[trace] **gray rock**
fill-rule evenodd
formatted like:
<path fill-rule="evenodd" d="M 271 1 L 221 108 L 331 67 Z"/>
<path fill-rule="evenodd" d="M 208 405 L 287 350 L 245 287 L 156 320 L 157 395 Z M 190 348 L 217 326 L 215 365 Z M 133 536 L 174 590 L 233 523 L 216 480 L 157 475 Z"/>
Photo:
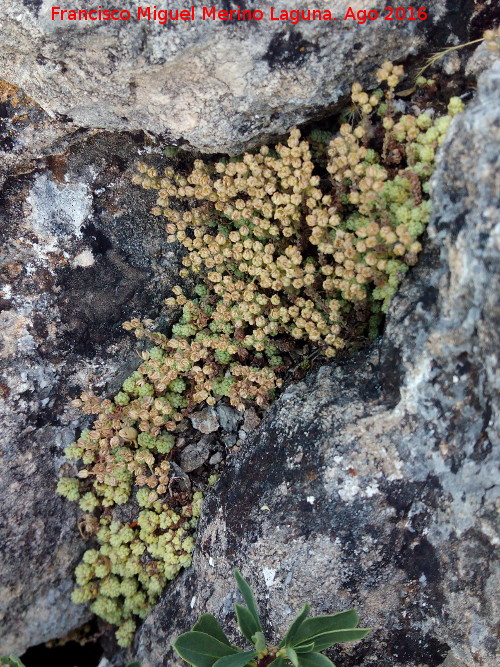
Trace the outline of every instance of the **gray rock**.
<path fill-rule="evenodd" d="M 269 637 L 278 637 L 304 602 L 311 601 L 314 614 L 356 607 L 364 625 L 375 629 L 365 641 L 340 647 L 331 653 L 344 666 L 413 667 L 449 664 L 496 666 L 494 619 L 498 617 L 497 509 L 499 504 L 498 467 L 499 325 L 500 179 L 500 62 L 482 78 L 477 99 L 464 114 L 455 120 L 434 178 L 434 210 L 428 247 L 392 303 L 382 344 L 353 359 L 322 368 L 280 397 L 238 456 L 234 458 L 206 502 L 193 567 L 167 591 L 138 634 L 133 655 L 146 667 L 180 664 L 169 648 L 174 638 L 189 627 L 201 613 L 213 612 L 236 640 L 231 608 L 236 596 L 230 570 L 237 565 L 255 588 Z"/>
<path fill-rule="evenodd" d="M 244 418 L 242 426 L 238 432 L 238 440 L 236 444 L 239 446 L 242 445 L 247 438 L 250 433 L 260 424 L 261 418 L 257 414 L 254 408 L 248 408 L 244 414 Z"/>
<path fill-rule="evenodd" d="M 195 20 L 174 22 L 137 21 L 137 2 L 122 0 L 119 8 L 133 12 L 129 21 L 87 21 L 51 20 L 52 3 L 21 0 L 1 0 L 0 77 L 20 86 L 52 116 L 83 127 L 128 130 L 142 129 L 163 136 L 167 142 L 186 143 L 206 152 L 235 152 L 288 130 L 292 126 L 321 113 L 349 92 L 353 79 L 373 82 L 374 69 L 385 59 L 400 59 L 448 43 L 465 42 L 471 13 L 469 0 L 457 0 L 451 8 L 447 0 L 436 0 L 429 9 L 426 21 L 385 21 L 384 16 L 361 25 L 353 20 L 344 21 L 347 5 L 343 2 L 308 2 L 292 0 L 285 4 L 288 10 L 329 9 L 339 20 L 302 20 L 294 26 L 290 21 L 270 20 L 271 0 L 265 0 L 257 6 L 265 13 L 262 21 L 238 21 L 202 20 L 200 5 Z M 362 10 L 383 9 L 377 0 L 365 0 Z M 179 0 L 173 9 L 192 7 L 192 0 Z M 157 8 L 173 8 L 164 0 L 156 2 Z M 256 8 L 254 3 L 239 3 L 240 8 Z M 230 1 L 223 7 L 236 9 L 238 3 Z"/>
<path fill-rule="evenodd" d="M 460 661 L 453 657 L 454 656 L 450 653 L 442 664 L 443 667 L 467 667 L 467 666 L 464 662 Z"/>
<path fill-rule="evenodd" d="M 497 53 L 489 50 L 483 41 L 477 48 L 468 60 L 465 69 L 466 76 L 471 76 L 477 79 L 483 72 L 492 66 L 498 57 Z"/>
<path fill-rule="evenodd" d="M 229 406 L 220 404 L 215 407 L 222 430 L 228 433 L 232 433 L 237 431 L 239 425 L 243 419 L 243 414 Z"/>
<path fill-rule="evenodd" d="M 102 396 L 113 394 L 138 363 L 136 341 L 121 328 L 122 321 L 138 315 L 158 320 L 164 296 L 178 271 L 179 259 L 166 241 L 162 225 L 153 223 L 148 211 L 153 196 L 130 184 L 131 167 L 145 148 L 140 138 L 125 134 L 99 133 L 82 138 L 64 151 L 37 163 L 37 171 L 8 178 L 3 189 L 0 213 L 0 418 L 1 428 L 0 506 L 0 653 L 22 653 L 27 647 L 62 636 L 89 617 L 84 607 L 73 605 L 70 600 L 74 568 L 86 546 L 76 526 L 82 511 L 54 493 L 59 475 L 72 474 L 70 464 L 64 463 L 63 450 L 90 420 L 69 406 L 69 399 L 90 387 Z"/>
<path fill-rule="evenodd" d="M 242 427 L 240 430 L 240 435 L 242 432 L 247 435 L 253 431 L 260 423 L 261 419 L 257 414 L 254 408 L 250 408 L 245 411 L 244 416 Z"/>
<path fill-rule="evenodd" d="M 209 434 L 218 430 L 219 428 L 219 423 L 216 411 L 213 407 L 206 407 L 199 411 L 190 415 L 190 419 L 194 428 L 204 434 Z"/>
<path fill-rule="evenodd" d="M 174 462 L 170 463 L 174 475 L 171 475 L 170 480 L 175 482 L 176 487 L 182 492 L 190 492 L 192 487 L 190 478 L 183 469 Z"/>
<path fill-rule="evenodd" d="M 229 434 L 225 435 L 224 435 L 222 439 L 227 447 L 231 447 L 235 445 L 237 441 L 237 435 L 232 433 Z"/>
<path fill-rule="evenodd" d="M 71 145 L 81 142 L 84 136 L 89 136 L 96 131 L 89 130 L 85 131 L 52 118 L 39 106 L 14 87 L 5 88 L 0 80 L 0 102 L 2 102 L 2 121 L 0 127 L 0 187 L 4 183 L 6 178 L 15 174 L 29 173 L 38 167 L 40 158 L 47 156 L 52 156 L 50 160 L 57 161 L 57 156 L 65 154 Z"/>
<path fill-rule="evenodd" d="M 223 458 L 223 456 L 222 452 L 218 451 L 219 452 L 216 452 L 210 457 L 209 462 L 210 465 L 215 465 L 221 462 Z"/>
<path fill-rule="evenodd" d="M 206 438 L 202 437 L 199 441 L 188 445 L 180 452 L 180 467 L 185 472 L 191 472 L 205 463 L 210 455 L 210 443 Z"/>

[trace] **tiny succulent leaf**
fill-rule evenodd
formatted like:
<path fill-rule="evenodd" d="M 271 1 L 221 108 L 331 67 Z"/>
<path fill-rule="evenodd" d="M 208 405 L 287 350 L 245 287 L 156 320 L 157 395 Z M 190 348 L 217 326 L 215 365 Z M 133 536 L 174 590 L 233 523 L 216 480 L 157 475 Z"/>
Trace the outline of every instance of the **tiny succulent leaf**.
<path fill-rule="evenodd" d="M 0 659 L 0 664 L 3 665 L 10 667 L 24 667 L 24 665 L 20 659 L 16 656 L 12 655 L 8 656 L 2 656 Z"/>
<path fill-rule="evenodd" d="M 234 568 L 234 575 L 239 589 L 247 606 L 249 611 L 254 618 L 257 627 L 253 634 L 257 631 L 262 631 L 257 605 L 253 594 L 251 588 L 238 570 Z"/>
<path fill-rule="evenodd" d="M 337 643 L 342 642 L 355 641 L 361 639 L 367 635 L 372 630 L 368 629 L 352 628 L 354 629 L 346 629 L 323 633 L 308 639 L 313 641 L 314 645 L 314 651 L 317 652 L 322 651 Z M 295 646 L 296 650 L 300 650 L 300 646 Z"/>
<path fill-rule="evenodd" d="M 286 663 L 284 658 L 280 657 L 279 657 L 269 664 L 269 667 L 285 667 Z"/>
<path fill-rule="evenodd" d="M 179 636 L 173 644 L 173 647 L 180 657 L 194 667 L 211 667 L 219 658 L 239 652 L 239 649 L 228 645 L 209 635 L 198 631 L 190 631 Z"/>
<path fill-rule="evenodd" d="M 301 654 L 299 657 L 299 667 L 335 667 L 334 663 L 325 656 L 319 653 L 310 653 L 303 655 Z"/>
<path fill-rule="evenodd" d="M 125 666 L 128 667 L 141 667 L 141 663 L 139 661 L 135 661 L 130 663 L 129 663 Z"/>
<path fill-rule="evenodd" d="M 225 656 L 219 659 L 214 663 L 213 667 L 244 667 L 251 662 L 254 657 L 256 657 L 257 653 L 256 651 L 250 651 L 248 652 L 235 654 L 233 655 Z"/>
<path fill-rule="evenodd" d="M 297 654 L 293 648 L 287 646 L 286 651 L 287 656 L 294 667 L 299 667 L 299 659 Z"/>
<path fill-rule="evenodd" d="M 266 640 L 264 634 L 261 632 L 257 632 L 252 636 L 252 640 L 251 640 L 255 647 L 257 652 L 260 652 L 265 649 L 266 645 Z"/>
<path fill-rule="evenodd" d="M 260 624 L 256 624 L 255 618 L 252 614 L 249 609 L 238 604 L 235 604 L 235 611 L 239 628 L 246 639 L 251 643 L 253 643 L 253 637 L 257 632 L 261 632 Z"/>
<path fill-rule="evenodd" d="M 294 641 L 296 637 L 300 627 L 305 620 L 310 610 L 310 605 L 305 603 L 302 609 L 293 621 L 289 628 L 285 637 L 283 641 L 279 646 L 293 646 L 295 642 Z"/>
<path fill-rule="evenodd" d="M 355 628 L 359 622 L 359 616 L 356 611 L 351 609 L 347 611 L 341 612 L 335 614 L 319 616 L 304 620 L 298 629 L 294 638 L 294 645 L 301 643 L 317 635 L 338 630 L 345 629 Z"/>
<path fill-rule="evenodd" d="M 210 614 L 202 614 L 191 630 L 207 634 L 217 639 L 221 642 L 230 646 L 230 642 L 225 634 L 216 618 Z"/>

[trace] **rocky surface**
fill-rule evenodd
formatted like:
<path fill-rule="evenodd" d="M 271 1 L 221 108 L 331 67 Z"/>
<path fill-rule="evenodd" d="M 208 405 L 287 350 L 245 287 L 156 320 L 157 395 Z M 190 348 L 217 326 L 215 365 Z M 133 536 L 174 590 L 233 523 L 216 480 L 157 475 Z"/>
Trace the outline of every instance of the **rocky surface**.
<path fill-rule="evenodd" d="M 133 163 L 148 149 L 142 135 L 95 133 L 81 136 L 63 151 L 34 163 L 35 171 L 23 174 L 26 154 L 20 147 L 17 164 L 12 156 L 12 169 L 18 172 L 5 180 L 0 211 L 0 444 L 1 455 L 0 484 L 2 503 L 0 509 L 0 653 L 23 652 L 27 647 L 65 634 L 87 617 L 85 609 L 70 604 L 73 570 L 85 545 L 76 524 L 81 511 L 54 493 L 57 479 L 69 464 L 64 463 L 63 450 L 86 423 L 78 411 L 67 407 L 70 398 L 91 387 L 102 395 L 115 390 L 138 362 L 136 342 L 120 327 L 123 320 L 137 315 L 158 320 L 163 300 L 179 270 L 179 258 L 165 241 L 164 229 L 148 213 L 153 196 L 130 184 Z"/>
<path fill-rule="evenodd" d="M 93 131 L 77 128 L 52 118 L 38 105 L 20 90 L 0 80 L 0 186 L 4 185 L 5 179 L 14 174 L 28 173 L 37 167 L 37 160 L 51 154 L 58 154 L 65 153 L 71 145 L 80 141 Z"/>
<path fill-rule="evenodd" d="M 292 0 L 286 3 L 225 0 L 217 9 L 263 10 L 262 21 L 240 21 L 202 20 L 200 5 L 195 20 L 161 23 L 137 19 L 137 2 L 122 0 L 119 9 L 132 11 L 129 21 L 76 21 L 51 19 L 52 2 L 45 0 L 0 0 L 0 77 L 19 86 L 53 117 L 72 126 L 121 130 L 144 130 L 163 135 L 166 141 L 189 145 L 207 152 L 237 152 L 252 143 L 265 142 L 270 136 L 284 133 L 292 126 L 321 113 L 349 92 L 352 80 L 373 81 L 374 70 L 384 60 L 408 56 L 481 36 L 481 17 L 493 11 L 494 0 L 486 0 L 477 7 L 468 0 L 436 0 L 428 10 L 427 20 L 386 21 L 383 12 L 379 19 L 361 24 L 345 17 L 347 6 L 343 0 L 312 2 Z M 285 21 L 269 19 L 271 5 L 279 15 L 279 10 L 329 9 L 338 20 Z M 350 3 L 355 12 L 382 8 L 376 0 Z M 179 0 L 173 10 L 193 6 L 191 0 Z M 158 9 L 173 8 L 164 0 L 155 4 Z"/>
<path fill-rule="evenodd" d="M 206 502 L 193 567 L 169 588 L 138 634 L 133 653 L 144 667 L 174 666 L 179 663 L 169 648 L 173 639 L 204 612 L 213 612 L 236 639 L 232 610 L 236 588 L 230 572 L 237 565 L 255 587 L 269 634 L 279 635 L 304 602 L 310 601 L 316 614 L 356 607 L 364 625 L 375 629 L 365 641 L 337 649 L 333 654 L 344 667 L 353 665 L 388 667 L 496 665 L 493 623 L 498 616 L 498 564 L 494 557 L 498 539 L 495 523 L 498 507 L 498 373 L 499 325 L 500 171 L 500 62 L 482 76 L 478 98 L 462 116 L 456 118 L 434 179 L 434 213 L 426 251 L 392 304 L 383 342 L 356 359 L 324 368 L 286 390 L 225 472 Z"/>
<path fill-rule="evenodd" d="M 193 427 L 200 432 L 204 434 L 209 434 L 219 430 L 219 423 L 216 411 L 213 407 L 206 407 L 194 413 L 190 417 Z"/>
<path fill-rule="evenodd" d="M 492 567 L 495 435 L 498 333 L 498 212 L 498 68 L 485 76 L 477 103 L 457 122 L 436 178 L 436 212 L 428 251 L 393 305 L 383 345 L 356 360 L 320 371 L 284 394 L 253 437 L 260 418 L 251 410 L 244 416 L 220 404 L 207 423 L 220 426 L 220 441 L 210 429 L 197 443 L 187 433 L 182 465 L 187 469 L 220 463 L 227 448 L 244 452 L 220 481 L 207 505 L 195 567 L 170 590 L 138 636 L 136 651 L 145 666 L 177 664 L 168 651 L 169 642 L 202 611 L 211 610 L 228 622 L 235 589 L 229 571 L 237 563 L 257 587 L 269 626 L 279 632 L 304 600 L 312 600 L 317 612 L 356 606 L 376 631 L 371 640 L 343 652 L 343 664 L 412 666 L 445 664 L 450 666 L 493 665 L 488 619 L 495 617 Z M 119 324 L 132 316 L 149 317 L 165 326 L 161 302 L 178 274 L 179 258 L 147 212 L 154 196 L 130 185 L 131 167 L 138 157 L 154 163 L 157 146 L 141 133 L 83 130 L 63 118 L 50 118 L 26 97 L 4 100 L 0 85 L 0 181 L 3 185 L 0 213 L 0 454 L 3 463 L 0 472 L 0 653 L 23 652 L 26 647 L 61 636 L 87 618 L 85 610 L 69 603 L 73 569 L 85 545 L 77 529 L 79 510 L 54 494 L 57 477 L 68 472 L 62 450 L 86 423 L 79 413 L 67 407 L 68 398 L 91 386 L 101 396 L 113 392 L 137 364 L 136 345 Z M 229 132 L 228 148 L 278 130 L 318 111 L 299 97 L 285 106 L 274 91 L 280 113 L 265 126 L 243 109 L 247 125 L 230 126 L 232 96 L 220 97 L 220 128 L 216 129 L 211 100 L 190 139 L 195 146 Z M 35 39 L 37 7 L 45 12 L 45 3 L 25 2 L 17 17 L 24 17 L 22 46 L 50 52 Z M 294 81 L 319 62 L 307 49 L 301 63 L 278 62 L 268 81 Z M 34 66 L 26 89 L 45 94 L 43 71 L 53 56 L 46 55 Z M 91 76 L 83 79 L 89 90 L 77 96 L 109 118 L 106 100 L 91 93 Z M 368 41 L 351 65 L 367 73 L 380 59 L 360 66 L 372 42 Z M 87 26 L 77 47 L 84 49 L 100 31 Z M 292 40 L 305 23 L 290 32 L 279 48 L 303 48 Z M 255 94 L 267 123 L 271 101 Z M 18 69 L 27 77 L 28 50 Z M 156 43 L 146 29 L 144 50 Z M 112 85 L 101 87 L 100 95 L 116 94 Z M 54 68 L 54 92 L 60 90 L 58 69 Z M 112 45 L 102 58 L 122 53 Z M 225 26 L 231 36 L 244 26 Z M 8 7 L 2 17 L 13 30 Z"/>

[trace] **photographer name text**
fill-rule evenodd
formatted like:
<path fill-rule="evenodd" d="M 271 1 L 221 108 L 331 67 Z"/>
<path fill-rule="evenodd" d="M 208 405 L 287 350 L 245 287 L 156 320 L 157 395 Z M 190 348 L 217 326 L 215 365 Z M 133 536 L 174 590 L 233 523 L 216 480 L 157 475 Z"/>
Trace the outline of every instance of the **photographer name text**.
<path fill-rule="evenodd" d="M 277 9 L 271 6 L 267 12 L 259 9 L 247 10 L 239 8 L 228 10 L 220 9 L 215 6 L 209 7 L 197 7 L 193 6 L 189 9 L 159 9 L 155 6 L 138 6 L 135 13 L 125 9 L 107 9 L 102 6 L 90 10 L 78 9 L 66 9 L 54 6 L 50 9 L 52 21 L 152 21 L 163 25 L 170 22 L 184 22 L 197 20 L 230 22 L 237 21 L 285 21 L 295 25 L 302 21 L 352 21 L 362 24 L 377 20 L 392 21 L 425 21 L 428 17 L 427 7 L 405 6 L 396 7 L 388 6 L 380 10 L 359 10 L 348 6 L 342 16 L 333 16 L 331 11 L 314 9 L 298 10 Z"/>

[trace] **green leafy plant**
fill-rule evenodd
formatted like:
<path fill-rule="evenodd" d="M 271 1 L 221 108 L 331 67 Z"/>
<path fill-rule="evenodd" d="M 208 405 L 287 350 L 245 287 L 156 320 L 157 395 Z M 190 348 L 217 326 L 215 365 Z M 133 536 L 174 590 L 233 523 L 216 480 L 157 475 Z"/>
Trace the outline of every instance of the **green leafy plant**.
<path fill-rule="evenodd" d="M 0 665 L 7 667 L 25 667 L 21 660 L 17 657 L 13 655 L 9 655 L 11 656 L 1 656 L 0 659 Z"/>
<path fill-rule="evenodd" d="M 239 589 L 246 605 L 235 604 L 235 611 L 239 628 L 253 648 L 247 651 L 231 644 L 215 617 L 210 614 L 203 614 L 194 626 L 192 630 L 179 636 L 174 642 L 173 647 L 180 657 L 194 667 L 266 667 L 270 665 L 277 667 L 284 667 L 288 665 L 295 667 L 336 667 L 322 652 L 337 643 L 359 640 L 363 638 L 372 630 L 364 628 L 357 628 L 359 617 L 355 610 L 350 610 L 334 614 L 307 618 L 311 607 L 306 603 L 290 626 L 284 638 L 278 646 L 268 645 L 264 635 L 255 598 L 248 584 L 236 568 L 234 574 Z"/>

